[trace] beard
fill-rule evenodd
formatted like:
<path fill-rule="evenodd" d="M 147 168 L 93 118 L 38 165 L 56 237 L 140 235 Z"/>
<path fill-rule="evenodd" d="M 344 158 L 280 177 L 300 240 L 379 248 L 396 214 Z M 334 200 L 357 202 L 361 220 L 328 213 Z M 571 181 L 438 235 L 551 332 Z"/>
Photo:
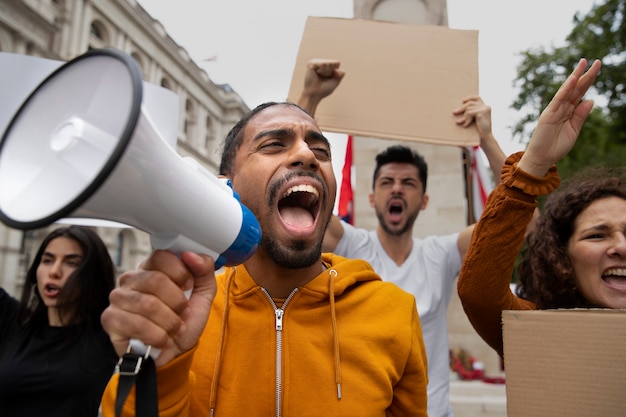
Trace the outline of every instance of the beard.
<path fill-rule="evenodd" d="M 417 212 L 408 217 L 406 221 L 403 225 L 398 228 L 394 228 L 388 224 L 385 220 L 383 212 L 377 210 L 376 214 L 378 221 L 382 228 L 388 235 L 393 236 L 401 236 L 407 233 L 412 233 L 412 229 L 418 214 Z"/>
<path fill-rule="evenodd" d="M 269 239 L 262 238 L 261 245 L 267 255 L 272 261 L 281 266 L 286 268 L 297 269 L 309 267 L 319 261 L 321 256 L 322 239 L 320 239 L 319 243 L 311 247 L 307 247 L 306 242 L 294 242 L 291 247 L 287 247 L 278 243 L 275 239 L 267 238 Z"/>
<path fill-rule="evenodd" d="M 282 243 L 268 232 L 262 234 L 261 245 L 269 258 L 278 265 L 287 268 L 298 269 L 308 267 L 320 261 L 323 235 L 315 245 L 309 246 L 311 244 L 304 241 L 293 241 L 287 245 Z M 329 193 L 326 184 L 319 176 L 314 173 L 303 171 L 294 171 L 279 180 L 273 182 L 268 185 L 268 196 L 267 207 L 271 210 L 278 205 L 278 190 L 287 182 L 293 178 L 298 177 L 310 177 L 315 179 L 321 183 L 323 188 L 320 204 L 322 207 L 326 207 Z M 330 221 L 330 213 L 328 213 L 324 231 Z M 320 217 L 325 215 L 323 208 L 319 213 Z"/>

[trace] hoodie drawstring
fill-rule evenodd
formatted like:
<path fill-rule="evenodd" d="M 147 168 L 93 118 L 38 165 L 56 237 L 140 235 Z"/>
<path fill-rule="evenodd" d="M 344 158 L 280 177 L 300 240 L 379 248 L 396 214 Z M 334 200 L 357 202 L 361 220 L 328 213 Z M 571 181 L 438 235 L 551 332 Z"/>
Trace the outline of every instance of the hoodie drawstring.
<path fill-rule="evenodd" d="M 222 320 L 220 332 L 219 346 L 216 358 L 215 368 L 212 380 L 210 399 L 210 416 L 213 417 L 216 403 L 216 398 L 218 382 L 221 369 L 221 358 L 225 340 L 226 327 L 228 319 L 230 288 L 237 269 L 233 267 L 227 280 L 224 309 L 224 314 Z M 337 398 L 342 399 L 342 389 L 341 368 L 340 351 L 335 306 L 334 283 L 334 279 L 337 275 L 337 271 L 331 268 L 328 272 L 330 277 L 329 282 L 329 295 L 333 336 L 334 354 L 335 379 L 337 390 Z"/>
<path fill-rule="evenodd" d="M 233 267 L 227 279 L 226 290 L 224 302 L 224 312 L 220 332 L 220 336 L 214 371 L 211 385 L 210 404 L 210 416 L 213 417 L 216 403 L 216 398 L 218 382 L 221 369 L 221 359 L 223 348 L 224 348 L 226 327 L 228 321 L 230 288 L 234 277 L 236 273 L 236 267 Z"/>
<path fill-rule="evenodd" d="M 337 387 L 337 393 L 338 399 L 342 399 L 341 374 L 341 367 L 339 343 L 337 327 L 335 306 L 334 285 L 334 279 L 337 275 L 336 270 L 332 269 L 328 271 L 330 277 L 329 282 L 329 294 L 333 334 L 334 348 L 335 375 L 335 380 Z"/>

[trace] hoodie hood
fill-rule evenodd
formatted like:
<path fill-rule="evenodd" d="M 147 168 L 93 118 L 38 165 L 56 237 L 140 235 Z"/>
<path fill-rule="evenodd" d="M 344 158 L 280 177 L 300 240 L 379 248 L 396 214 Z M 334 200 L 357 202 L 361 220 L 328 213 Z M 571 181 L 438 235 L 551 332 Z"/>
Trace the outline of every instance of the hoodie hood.
<path fill-rule="evenodd" d="M 375 281 L 381 281 L 380 275 L 376 274 L 370 264 L 365 261 L 358 259 L 349 259 L 330 253 L 323 253 L 322 260 L 329 271 L 333 269 L 336 273 L 333 280 L 332 291 L 335 296 L 339 296 L 352 287 L 364 282 Z M 304 286 L 308 291 L 318 292 L 323 295 L 329 295 L 331 291 L 328 281 L 328 275 L 323 273 Z"/>
<path fill-rule="evenodd" d="M 361 283 L 372 281 L 381 281 L 380 275 L 376 274 L 370 264 L 365 261 L 358 259 L 349 259 L 330 253 L 323 253 L 322 260 L 327 269 L 302 287 L 309 292 L 316 294 L 321 298 L 327 298 L 331 292 L 331 287 L 329 284 L 330 277 L 327 271 L 334 270 L 332 282 L 332 291 L 335 296 L 339 296 L 352 287 Z M 230 287 L 230 296 L 238 297 L 242 296 L 251 291 L 256 291 L 259 287 L 250 276 L 243 265 L 235 267 L 226 267 L 223 275 L 218 276 L 218 280 L 222 280 L 220 288 L 223 292 L 228 287 Z M 229 278 L 236 276 L 233 283 L 228 284 Z"/>

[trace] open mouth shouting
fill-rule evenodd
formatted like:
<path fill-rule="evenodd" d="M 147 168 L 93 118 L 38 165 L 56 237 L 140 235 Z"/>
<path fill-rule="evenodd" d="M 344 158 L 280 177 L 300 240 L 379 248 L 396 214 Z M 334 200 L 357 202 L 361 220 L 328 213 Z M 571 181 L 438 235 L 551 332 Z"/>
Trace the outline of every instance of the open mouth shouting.
<path fill-rule="evenodd" d="M 44 293 L 43 295 L 48 298 L 54 298 L 58 297 L 61 291 L 61 287 L 51 283 L 49 283 L 44 286 Z"/>
<path fill-rule="evenodd" d="M 315 228 L 321 205 L 319 198 L 320 192 L 316 187 L 299 179 L 289 182 L 291 183 L 281 197 L 278 203 L 278 209 L 283 222 L 288 229 L 300 233 L 310 231 Z"/>
<path fill-rule="evenodd" d="M 405 209 L 405 205 L 403 201 L 398 199 L 393 199 L 395 200 L 390 201 L 387 208 L 388 210 L 388 218 L 391 223 L 398 223 L 402 221 L 402 215 Z"/>
<path fill-rule="evenodd" d="M 602 278 L 604 282 L 605 282 L 612 287 L 618 290 L 622 291 L 626 291 L 626 268 L 612 268 L 607 270 L 602 274 Z"/>

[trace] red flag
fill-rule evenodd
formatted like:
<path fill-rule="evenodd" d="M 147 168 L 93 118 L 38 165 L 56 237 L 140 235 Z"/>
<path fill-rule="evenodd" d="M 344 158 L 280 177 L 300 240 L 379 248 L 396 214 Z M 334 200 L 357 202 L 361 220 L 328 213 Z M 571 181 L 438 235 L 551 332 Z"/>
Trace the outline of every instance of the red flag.
<path fill-rule="evenodd" d="M 340 218 L 350 224 L 354 224 L 353 199 L 353 192 L 351 176 L 353 156 L 352 143 L 352 136 L 348 136 L 345 155 L 345 160 L 342 172 L 342 180 L 340 190 L 338 209 L 338 214 Z"/>
<path fill-rule="evenodd" d="M 479 219 L 490 193 L 494 188 L 492 179 L 486 167 L 483 162 L 481 152 L 479 146 L 475 146 L 470 150 L 471 166 L 472 190 L 472 195 L 473 211 L 476 222 Z"/>

